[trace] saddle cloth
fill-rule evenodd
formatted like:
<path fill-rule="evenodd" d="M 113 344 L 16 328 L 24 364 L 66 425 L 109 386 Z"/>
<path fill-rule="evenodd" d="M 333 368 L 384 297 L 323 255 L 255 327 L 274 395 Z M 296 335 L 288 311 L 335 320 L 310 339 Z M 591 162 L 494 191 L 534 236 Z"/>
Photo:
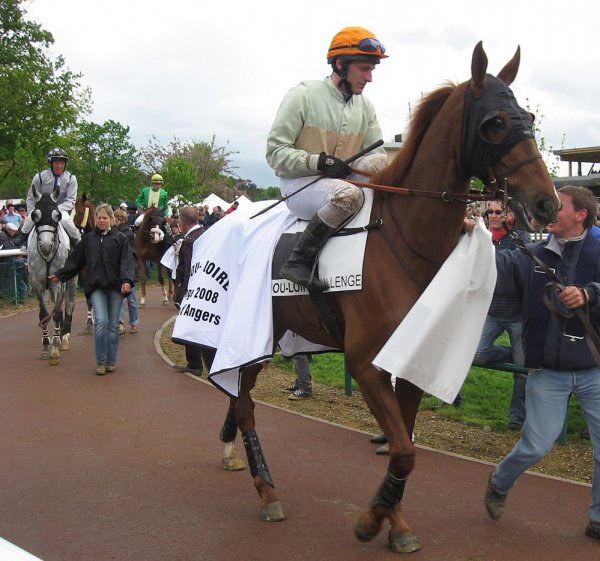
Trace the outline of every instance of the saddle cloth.
<path fill-rule="evenodd" d="M 230 395 L 237 396 L 239 385 L 239 368 L 272 359 L 274 345 L 272 327 L 272 290 L 271 273 L 274 250 L 279 237 L 291 228 L 298 232 L 300 228 L 297 218 L 282 204 L 255 218 L 250 218 L 274 202 L 262 201 L 241 207 L 216 223 L 194 242 L 191 272 L 187 289 L 174 325 L 173 340 L 183 344 L 193 344 L 217 349 L 209 377 L 212 382 Z M 323 264 L 328 260 L 327 246 L 319 265 L 326 274 L 333 279 L 337 290 L 360 289 L 362 260 L 348 259 L 342 272 Z M 333 242 L 338 249 L 333 251 L 339 255 L 362 254 L 366 243 L 366 232 L 329 241 L 328 245 Z M 373 193 L 364 191 L 368 201 L 353 222 L 366 226 L 369 216 Z M 293 294 L 303 293 L 301 288 L 290 283 L 286 289 L 277 288 L 278 293 Z M 339 245 L 352 245 L 351 249 L 345 252 L 339 250 Z M 311 344 L 303 352 L 315 352 L 315 347 Z M 292 353 L 301 352 L 295 343 Z M 284 281 L 272 281 L 280 288 Z M 344 282 L 352 287 L 341 287 Z"/>
<path fill-rule="evenodd" d="M 263 201 L 241 207 L 215 224 L 194 243 L 191 275 L 173 330 L 173 342 L 203 346 L 217 350 L 208 379 L 222 391 L 234 397 L 239 396 L 240 368 L 272 359 L 273 353 L 271 274 L 273 253 L 278 238 L 298 221 L 282 204 L 253 219 L 249 218 L 273 202 Z M 426 300 L 415 305 L 415 316 L 409 314 L 399 329 L 381 351 L 374 365 L 396 377 L 408 379 L 432 395 L 451 402 L 467 374 L 479 339 L 495 283 L 494 249 L 486 229 L 480 224 L 473 235 L 463 237 L 424 295 Z M 284 346 L 293 339 L 293 350 L 281 352 L 286 356 L 302 352 L 322 352 L 326 349 L 300 338 L 289 337 L 289 332 L 279 344 Z M 416 332 L 419 336 L 419 344 L 405 345 Z M 348 236 L 353 245 L 357 236 Z M 411 376 L 415 364 L 418 375 Z M 433 362 L 436 368 L 426 373 Z M 410 347 L 410 354 L 403 351 L 404 347 Z M 452 353 L 447 351 L 448 345 L 453 347 Z"/>

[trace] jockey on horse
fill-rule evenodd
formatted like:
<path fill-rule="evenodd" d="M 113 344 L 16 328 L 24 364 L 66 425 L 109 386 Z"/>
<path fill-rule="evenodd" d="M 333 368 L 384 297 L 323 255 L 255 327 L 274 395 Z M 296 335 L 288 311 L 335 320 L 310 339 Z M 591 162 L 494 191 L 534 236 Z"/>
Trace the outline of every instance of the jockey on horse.
<path fill-rule="evenodd" d="M 65 170 L 70 157 L 63 149 L 57 147 L 50 150 L 47 156 L 49 168 L 37 174 L 33 177 L 31 186 L 27 194 L 27 210 L 28 216 L 22 223 L 19 229 L 18 238 L 19 243 L 24 244 L 34 224 L 32 214 L 38 199 L 35 195 L 52 194 L 57 188 L 58 192 L 57 202 L 60 213 L 59 222 L 69 237 L 72 250 L 81 239 L 81 234 L 73 222 L 71 215 L 76 202 L 78 185 L 76 176 Z"/>
<path fill-rule="evenodd" d="M 171 215 L 168 205 L 169 196 L 167 191 L 162 186 L 164 183 L 163 177 L 159 174 L 154 174 L 151 178 L 151 186 L 143 188 L 139 195 L 135 200 L 135 205 L 138 209 L 139 215 L 133 224 L 137 228 L 141 226 L 144 214 L 147 210 L 153 207 L 163 210 L 165 218 Z"/>
<path fill-rule="evenodd" d="M 364 200 L 362 189 L 343 180 L 354 171 L 344 160 L 380 139 L 382 134 L 373 105 L 362 93 L 367 83 L 372 82 L 372 72 L 381 59 L 386 58 L 385 48 L 370 31 L 359 27 L 347 27 L 335 35 L 328 50 L 327 59 L 333 70 L 330 76 L 321 81 L 305 81 L 290 90 L 281 103 L 267 140 L 267 161 L 281 179 L 281 192 L 286 197 L 308 184 L 310 177 L 320 173 L 324 177 L 285 202 L 288 207 L 298 218 L 310 221 L 280 272 L 282 277 L 316 291 L 325 291 L 329 286 L 313 274 L 313 266 L 316 256 L 331 235 L 361 208 Z M 385 150 L 381 146 L 357 161 L 356 168 L 374 172 L 382 170 L 387 164 Z"/>

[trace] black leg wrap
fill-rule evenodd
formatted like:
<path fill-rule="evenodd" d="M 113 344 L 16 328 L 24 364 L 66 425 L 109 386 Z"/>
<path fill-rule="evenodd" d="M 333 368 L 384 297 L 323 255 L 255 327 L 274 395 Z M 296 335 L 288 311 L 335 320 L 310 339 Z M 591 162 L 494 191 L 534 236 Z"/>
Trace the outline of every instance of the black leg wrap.
<path fill-rule="evenodd" d="M 242 434 L 242 437 L 246 452 L 251 474 L 253 476 L 260 475 L 270 486 L 275 487 L 273 482 L 263 455 L 261 447 L 255 430 L 251 430 Z"/>
<path fill-rule="evenodd" d="M 220 440 L 225 443 L 233 442 L 236 437 L 238 429 L 237 423 L 235 418 L 235 414 L 234 407 L 230 407 L 227 412 L 227 414 L 223 425 L 220 431 L 219 436 Z"/>
<path fill-rule="evenodd" d="M 402 499 L 406 482 L 406 478 L 397 478 L 388 472 L 371 504 L 372 507 L 381 506 L 391 509 L 395 508 Z"/>

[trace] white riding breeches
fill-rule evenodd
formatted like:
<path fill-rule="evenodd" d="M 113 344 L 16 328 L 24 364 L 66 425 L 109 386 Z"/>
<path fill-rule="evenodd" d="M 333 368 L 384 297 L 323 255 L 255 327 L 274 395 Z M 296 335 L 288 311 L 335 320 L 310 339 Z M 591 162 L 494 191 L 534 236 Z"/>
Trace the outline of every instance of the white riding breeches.
<path fill-rule="evenodd" d="M 316 213 L 324 223 L 333 228 L 337 228 L 351 216 L 357 213 L 364 201 L 362 189 L 342 179 L 323 178 L 286 200 L 287 207 L 300 219 L 310 220 Z M 384 168 L 387 164 L 387 156 L 380 154 L 366 155 L 353 164 L 354 170 L 367 170 L 374 173 Z M 318 177 L 319 176 L 308 176 L 300 178 L 282 178 L 280 189 L 283 196 L 289 196 Z M 357 173 L 352 173 L 348 179 L 365 181 L 366 177 Z"/>

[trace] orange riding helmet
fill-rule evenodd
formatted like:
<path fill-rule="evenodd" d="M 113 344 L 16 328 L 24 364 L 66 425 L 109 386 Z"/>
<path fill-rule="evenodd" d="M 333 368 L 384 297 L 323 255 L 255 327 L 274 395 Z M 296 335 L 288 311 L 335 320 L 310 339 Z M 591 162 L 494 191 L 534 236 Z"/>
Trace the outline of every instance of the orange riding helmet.
<path fill-rule="evenodd" d="M 332 64 L 338 56 L 342 56 L 346 60 L 350 61 L 357 60 L 365 60 L 377 64 L 383 58 L 387 58 L 383 44 L 378 40 L 372 32 L 360 27 L 346 27 L 336 34 L 332 40 L 327 55 L 327 60 L 328 64 Z"/>

